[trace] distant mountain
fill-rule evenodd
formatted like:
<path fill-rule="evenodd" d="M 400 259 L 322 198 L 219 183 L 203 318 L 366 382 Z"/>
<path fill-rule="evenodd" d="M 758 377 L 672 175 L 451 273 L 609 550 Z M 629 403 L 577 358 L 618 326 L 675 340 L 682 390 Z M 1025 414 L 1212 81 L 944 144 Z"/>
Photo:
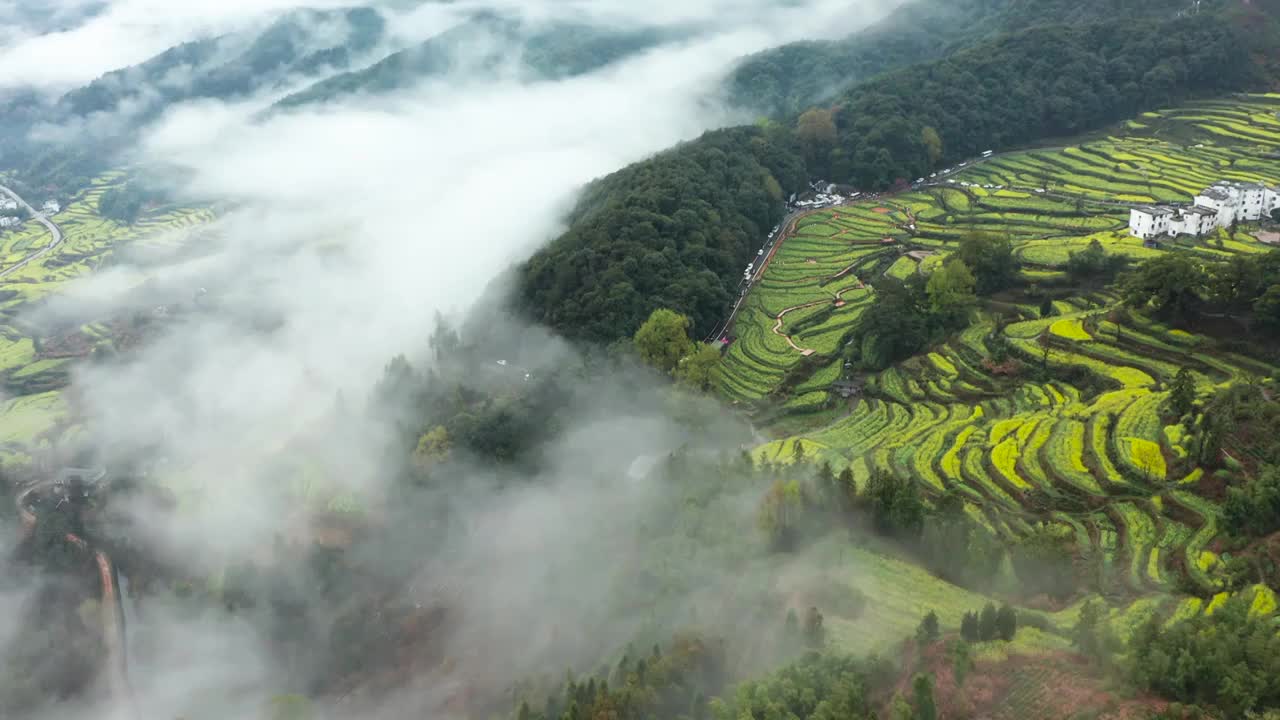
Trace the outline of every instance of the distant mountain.
<path fill-rule="evenodd" d="M 386 27 L 383 17 L 371 8 L 362 8 L 336 11 L 299 10 L 285 15 L 259 34 L 227 36 L 196 41 L 177 46 L 141 64 L 109 73 L 83 88 L 67 93 L 55 107 L 59 115 L 84 116 L 142 104 L 144 114 L 154 113 L 173 103 L 200 98 L 233 99 L 278 86 L 287 78 L 344 70 L 384 39 Z"/>
<path fill-rule="evenodd" d="M 129 148 L 137 130 L 179 102 L 202 99 L 235 100 L 272 90 L 283 91 L 287 84 L 329 76 L 363 62 L 387 39 L 387 23 L 378 11 L 366 7 L 337 10 L 297 10 L 286 13 L 265 28 L 183 43 L 135 66 L 113 71 L 51 102 L 33 90 L 13 90 L 0 94 L 0 168 L 13 169 L 27 182 L 68 192 L 85 185 L 93 176 L 117 161 L 105 148 Z M 46 126 L 76 128 L 75 140 L 59 133 L 55 142 L 31 141 L 31 131 Z"/>
<path fill-rule="evenodd" d="M 1041 26 L 1141 19 L 1168 19 L 1193 10 L 1194 0 L 947 0 L 911 0 L 874 25 L 838 41 L 808 41 L 789 44 L 748 57 L 729 77 L 726 88 L 732 103 L 774 116 L 787 116 L 833 98 L 851 86 L 892 70 L 944 57 L 1005 33 Z M 1228 0 L 1202 0 L 1202 13 L 1223 4 Z"/>
<path fill-rule="evenodd" d="M 494 71 L 513 55 L 522 60 L 520 69 L 545 78 L 565 77 L 586 73 L 680 36 L 680 32 L 653 30 L 618 31 L 577 24 L 559 24 L 548 26 L 531 26 L 485 13 L 477 16 L 416 46 L 395 53 L 368 67 L 334 75 L 280 101 L 278 107 L 286 108 L 326 102 L 357 93 L 377 94 L 410 87 L 426 78 L 464 69 Z"/>

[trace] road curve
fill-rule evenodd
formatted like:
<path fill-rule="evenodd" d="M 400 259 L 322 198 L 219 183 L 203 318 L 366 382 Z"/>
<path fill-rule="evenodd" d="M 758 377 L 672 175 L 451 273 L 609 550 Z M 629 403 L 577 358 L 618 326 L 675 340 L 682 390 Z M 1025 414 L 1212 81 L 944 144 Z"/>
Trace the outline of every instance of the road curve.
<path fill-rule="evenodd" d="M 43 256 L 58 246 L 64 239 L 61 229 L 44 215 L 38 211 L 12 190 L 7 187 L 0 185 L 0 193 L 6 195 L 23 207 L 31 214 L 31 218 L 43 224 L 49 231 L 51 235 L 50 242 L 44 247 L 30 254 L 14 265 L 0 272 L 0 279 L 4 278 Z"/>

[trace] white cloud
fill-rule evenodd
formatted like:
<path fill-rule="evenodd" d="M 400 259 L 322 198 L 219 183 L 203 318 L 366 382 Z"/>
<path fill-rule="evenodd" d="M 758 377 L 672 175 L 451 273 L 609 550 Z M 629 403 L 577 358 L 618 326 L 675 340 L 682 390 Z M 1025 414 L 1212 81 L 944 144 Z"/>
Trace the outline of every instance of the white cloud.
<path fill-rule="evenodd" d="M 116 0 L 104 12 L 84 18 L 77 24 L 63 28 L 56 23 L 52 32 L 22 34 L 8 39 L 0 53 L 0 86 L 32 85 L 54 89 L 65 89 L 86 83 L 109 71 L 141 62 L 175 45 L 198 38 L 212 36 L 259 24 L 271 16 L 300 7 L 344 7 L 351 4 L 340 0 L 169 0 Z M 0 6 L 0 17 L 21 17 L 29 10 L 25 5 Z"/>
<path fill-rule="evenodd" d="M 738 120 L 708 100 L 735 58 L 790 39 L 842 31 L 875 15 L 843 0 L 714 0 L 710 2 L 608 0 L 540 3 L 474 0 L 461 7 L 518 10 L 528 16 L 589 17 L 601 22 L 653 25 L 707 23 L 702 35 L 579 78 L 534 84 L 470 76 L 440 78 L 386 99 L 353 98 L 344 105 L 283 114 L 255 123 L 261 100 L 234 105 L 203 102 L 177 107 L 147 133 L 138 157 L 145 162 L 176 167 L 187 180 L 177 191 L 194 199 L 219 199 L 231 208 L 217 223 L 219 241 L 200 262 L 144 271 L 122 268 L 80 288 L 80 296 L 104 304 L 135 287 L 139 272 L 156 273 L 169 285 L 207 286 L 223 312 L 182 321 L 118 365 L 97 365 L 76 373 L 77 402 L 101 448 L 118 451 L 158 443 L 189 489 L 180 522 L 145 509 L 140 531 L 199 575 L 231 557 L 246 557 L 280 531 L 290 489 L 281 486 L 273 464 L 282 449 L 306 442 L 308 460 L 355 488 L 376 492 L 387 466 L 380 447 L 356 427 L 316 428 L 340 392 L 359 403 L 390 357 L 423 348 L 435 312 L 468 308 L 497 274 L 558 232 L 563 212 L 581 184 L 709 129 Z M 291 4 L 284 0 L 244 3 L 125 0 L 73 32 L 0 53 L 0 76 L 36 72 L 33 60 L 93 42 L 110 46 L 73 56 L 66 69 L 49 68 L 45 82 L 69 82 L 138 56 L 175 38 L 251 20 Z M 543 536 L 557 555 L 585 545 L 602 520 L 593 511 L 610 502 L 631 506 L 639 491 L 631 486 L 587 496 L 588 505 L 560 506 L 556 487 L 506 498 L 473 520 L 485 539 L 466 555 L 478 586 L 502 588 L 507 577 L 547 581 L 514 528 Z M 662 426 L 624 418 L 599 422 L 571 438 L 580 453 L 608 452 L 616 436 L 664 440 Z M 254 653 L 251 641 L 205 644 L 215 677 L 192 668 L 201 689 L 211 682 L 244 682 L 233 668 L 236 653 Z M 161 698 L 165 717 L 192 712 L 194 699 L 171 689 Z M 440 20 L 422 12 L 413 16 L 425 29 Z"/>

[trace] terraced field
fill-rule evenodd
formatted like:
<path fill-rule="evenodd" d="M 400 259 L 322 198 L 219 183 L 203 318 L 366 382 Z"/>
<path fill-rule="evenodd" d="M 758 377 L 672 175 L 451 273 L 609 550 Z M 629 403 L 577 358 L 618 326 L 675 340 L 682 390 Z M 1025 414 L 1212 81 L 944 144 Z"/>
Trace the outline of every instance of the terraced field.
<path fill-rule="evenodd" d="M 214 218 L 210 209 L 183 207 L 156 207 L 145 212 L 134 225 L 125 226 L 98 215 L 98 202 L 107 190 L 125 181 L 124 173 L 114 172 L 98 178 L 51 219 L 63 230 L 65 239 L 54 251 L 0 281 L 0 379 L 9 396 L 33 393 L 30 397 L 18 397 L 0 410 L 0 443 L 12 450 L 31 441 L 65 414 L 65 408 L 53 391 L 65 385 L 69 357 L 44 357 L 27 322 L 27 314 L 47 297 L 62 290 L 68 282 L 90 274 L 124 247 L 151 246 L 175 247 L 188 240 L 195 228 L 207 224 Z M 29 222 L 17 230 L 0 235 L 0 269 L 8 267 L 48 242 L 47 231 L 37 223 Z M 111 341 L 106 325 L 94 322 L 81 329 L 85 347 Z"/>
<path fill-rule="evenodd" d="M 1181 426 L 1166 427 L 1161 410 L 1177 370 L 1188 367 L 1202 391 L 1274 373 L 1276 369 L 1217 348 L 1213 342 L 1120 310 L 1116 294 L 1102 290 L 1055 303 L 1058 316 L 1042 320 L 1034 306 L 1012 308 L 1022 319 L 999 329 L 989 315 L 943 345 L 864 380 L 866 390 L 841 419 L 799 436 L 783 438 L 755 449 L 756 459 L 790 463 L 798 439 L 810 458 L 851 469 L 860 484 L 876 469 L 914 481 L 928 498 L 953 488 L 965 494 L 968 514 L 1003 538 L 1016 541 L 1042 522 L 1070 531 L 1111 578 L 1109 593 L 1151 599 L 1193 585 L 1207 597 L 1220 590 L 1222 563 L 1214 551 L 1221 510 L 1196 491 L 1214 479 L 1191 462 Z M 1060 279 L 1070 253 L 1097 238 L 1110 251 L 1139 259 L 1170 250 L 1217 258 L 1267 250 L 1242 228 L 1233 238 L 1183 239 L 1167 250 L 1150 250 L 1126 234 L 1127 204 L 1186 200 L 1217 179 L 1280 182 L 1280 96 L 1258 96 L 1149 114 L 1117 135 L 1066 148 L 1012 153 L 966 167 L 945 183 L 807 217 L 753 290 L 718 375 L 723 394 L 741 403 L 780 398 L 792 414 L 840 405 L 834 393 L 819 395 L 845 372 L 838 351 L 871 297 L 860 289 L 839 307 L 836 292 L 887 273 L 928 272 L 940 263 L 952 241 L 975 229 L 1011 237 L 1029 280 Z M 990 360 L 996 332 L 1025 371 L 1011 376 Z M 809 359 L 771 330 L 783 314 L 782 324 Z M 1160 601 L 1161 612 L 1192 612 L 1174 602 Z M 918 250 L 938 251 L 920 264 L 906 253 Z"/>
<path fill-rule="evenodd" d="M 939 185 L 821 212 L 802 219 L 795 234 L 786 240 L 749 297 L 733 329 L 735 339 L 717 376 L 720 389 L 730 400 L 753 403 L 776 392 L 784 377 L 806 356 L 833 354 L 856 324 L 867 295 L 847 291 L 884 273 L 902 277 L 917 269 L 906 254 L 913 251 L 945 251 L 951 242 L 977 230 L 1010 237 L 1029 281 L 1060 279 L 1070 254 L 1097 240 L 1109 251 L 1139 260 L 1159 254 L 1127 234 L 1128 206 L 1141 203 L 1183 201 L 1217 180 L 1280 182 L 1280 159 L 1266 156 L 1280 152 L 1280 96 L 1258 95 L 1245 100 L 1207 102 L 1147 115 L 1116 136 L 1067 148 L 1010 153 L 972 164 Z M 1180 250 L 1214 258 L 1265 249 L 1244 231 L 1234 238 L 1182 239 L 1175 243 Z M 925 273 L 943 259 L 941 254 L 919 266 Z M 784 311 L 788 313 L 781 327 L 776 321 Z"/>

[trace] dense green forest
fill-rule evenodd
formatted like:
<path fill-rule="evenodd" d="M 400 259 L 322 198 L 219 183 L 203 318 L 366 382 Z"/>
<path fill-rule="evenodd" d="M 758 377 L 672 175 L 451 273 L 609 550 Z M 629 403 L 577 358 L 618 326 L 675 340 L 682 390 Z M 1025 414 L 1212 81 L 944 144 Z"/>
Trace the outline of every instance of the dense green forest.
<path fill-rule="evenodd" d="M 989 148 L 1005 148 L 1088 131 L 1148 109 L 1173 105 L 1183 100 L 1260 86 L 1264 83 L 1233 25 L 1224 17 L 1207 15 L 1154 24 L 1101 23 L 1077 28 L 1043 27 L 1007 36 L 937 62 L 912 67 L 857 87 L 839 99 L 834 118 L 837 129 L 835 141 L 813 152 L 822 157 L 810 172 L 867 188 L 883 188 L 925 174 L 944 163 L 972 157 Z M 933 128 L 942 143 L 940 147 L 926 138 L 925 128 Z"/>
<path fill-rule="evenodd" d="M 805 41 L 774 48 L 746 58 L 728 79 L 727 92 L 734 103 L 776 116 L 791 116 L 813 105 L 831 99 L 853 85 L 894 69 L 945 57 L 958 50 L 1003 33 L 1039 26 L 1060 24 L 1069 25 L 1152 17 L 1166 18 L 1189 5 L 1185 0 L 1131 0 L 1122 3 L 1109 0 L 1054 0 L 1033 3 L 1010 0 L 957 0 L 947 3 L 925 0 L 904 4 L 874 25 L 837 41 Z"/>
<path fill-rule="evenodd" d="M 570 218 L 571 228 L 520 268 L 521 289 L 533 317 L 571 337 L 607 341 L 630 336 L 654 309 L 673 307 L 692 318 L 696 332 L 707 333 L 720 318 L 753 251 L 782 215 L 784 197 L 804 185 L 805 170 L 791 134 L 782 128 L 743 127 L 714 132 L 590 184 Z"/>

